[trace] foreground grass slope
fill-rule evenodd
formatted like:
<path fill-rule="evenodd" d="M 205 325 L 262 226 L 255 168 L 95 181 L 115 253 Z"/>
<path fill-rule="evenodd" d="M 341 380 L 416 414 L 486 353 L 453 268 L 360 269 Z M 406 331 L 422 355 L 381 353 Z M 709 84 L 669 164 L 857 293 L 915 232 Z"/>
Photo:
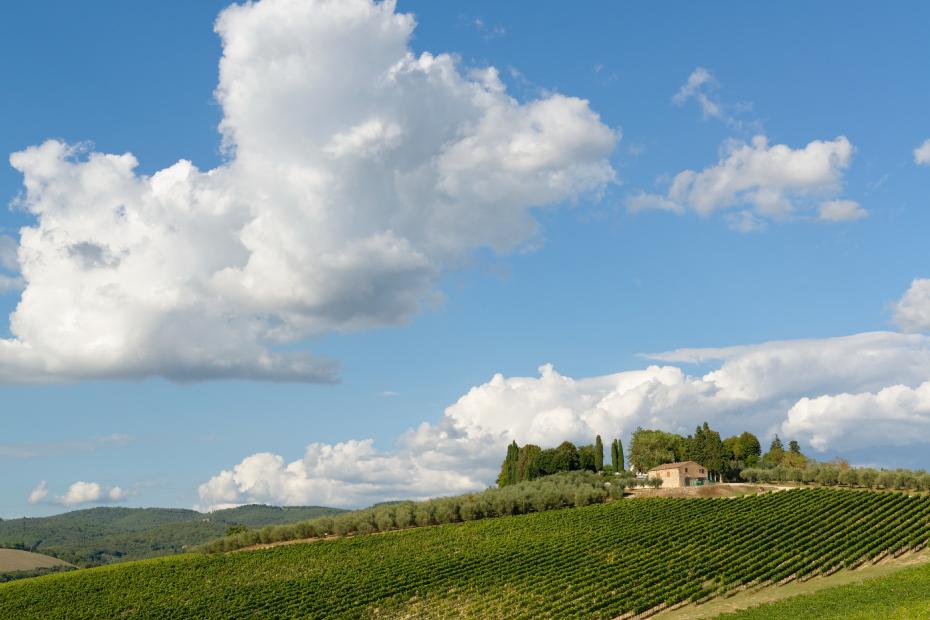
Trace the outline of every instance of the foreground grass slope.
<path fill-rule="evenodd" d="M 205 513 L 182 509 L 103 507 L 74 511 L 49 517 L 0 520 L 0 547 L 16 547 L 57 557 L 80 566 L 98 565 L 120 560 L 140 559 L 181 552 L 184 547 L 197 545 L 224 535 L 231 525 L 258 527 L 338 514 L 342 510 L 319 507 L 290 507 L 286 508 L 258 505 L 251 505 Z"/>
<path fill-rule="evenodd" d="M 769 620 L 773 618 L 789 618 L 797 620 L 842 620 L 905 619 L 924 620 L 930 617 L 930 563 L 921 566 L 900 570 L 889 576 L 857 583 L 836 587 L 739 612 L 720 616 L 721 620 Z"/>
<path fill-rule="evenodd" d="M 0 586 L 0 617 L 32 618 L 61 617 L 296 617 L 612 617 L 712 595 L 740 585 L 778 581 L 856 565 L 867 558 L 924 544 L 930 537 L 930 498 L 894 493 L 812 489 L 726 499 L 635 499 L 571 509 L 225 554 L 192 554 L 49 576 Z"/>

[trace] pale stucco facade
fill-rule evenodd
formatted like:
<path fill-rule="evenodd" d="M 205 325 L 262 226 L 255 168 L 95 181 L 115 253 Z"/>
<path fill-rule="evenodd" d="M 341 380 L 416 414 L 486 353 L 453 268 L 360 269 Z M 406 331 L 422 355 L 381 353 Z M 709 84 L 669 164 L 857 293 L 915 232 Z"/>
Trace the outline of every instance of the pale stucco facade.
<path fill-rule="evenodd" d="M 695 483 L 707 481 L 707 471 L 705 467 L 694 461 L 681 462 L 664 464 L 651 469 L 647 473 L 647 478 L 657 478 L 662 479 L 662 488 L 672 488 L 690 486 L 694 485 Z"/>

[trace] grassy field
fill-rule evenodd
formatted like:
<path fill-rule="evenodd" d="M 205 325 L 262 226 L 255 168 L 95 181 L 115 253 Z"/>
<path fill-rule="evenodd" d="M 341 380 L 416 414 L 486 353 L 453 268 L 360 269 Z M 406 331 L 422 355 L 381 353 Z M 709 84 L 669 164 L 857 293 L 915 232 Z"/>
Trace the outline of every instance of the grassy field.
<path fill-rule="evenodd" d="M 49 568 L 57 566 L 68 565 L 68 563 L 56 558 L 40 554 L 17 550 L 0 548 L 0 573 L 15 571 L 28 571 L 45 568 Z"/>
<path fill-rule="evenodd" d="M 773 618 L 790 618 L 794 620 L 848 620 L 901 619 L 925 620 L 930 617 L 930 563 L 898 571 L 887 576 L 858 583 L 826 589 L 807 595 L 795 597 L 736 613 L 723 615 L 718 618 L 729 620 L 769 620 Z"/>
<path fill-rule="evenodd" d="M 692 599 L 699 599 L 742 586 L 828 572 L 886 552 L 909 548 L 930 540 L 930 498 L 895 493 L 810 489 L 724 499 L 638 499 L 532 514 L 216 555 L 193 554 L 108 566 L 0 585 L 0 617 L 33 618 L 136 617 L 435 617 L 574 617 L 611 618 Z"/>

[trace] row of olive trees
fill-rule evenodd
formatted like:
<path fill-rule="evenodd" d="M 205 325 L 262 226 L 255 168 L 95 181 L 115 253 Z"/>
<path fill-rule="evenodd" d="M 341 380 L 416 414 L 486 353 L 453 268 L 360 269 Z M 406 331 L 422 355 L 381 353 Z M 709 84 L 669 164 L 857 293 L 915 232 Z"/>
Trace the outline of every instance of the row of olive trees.
<path fill-rule="evenodd" d="M 930 473 L 903 469 L 891 470 L 877 470 L 870 468 L 856 468 L 843 464 L 822 463 L 801 467 L 747 468 L 742 470 L 741 476 L 745 481 L 766 483 L 787 482 L 824 485 L 923 491 L 930 491 Z"/>
<path fill-rule="evenodd" d="M 476 493 L 417 502 L 409 501 L 385 504 L 328 517 L 323 517 L 288 525 L 267 526 L 259 530 L 247 530 L 230 535 L 200 547 L 205 552 L 224 552 L 254 545 L 292 540 L 374 533 L 417 526 L 425 526 L 544 511 L 553 509 L 601 503 L 610 498 L 621 498 L 625 487 L 633 484 L 632 479 L 615 477 L 608 482 L 602 476 L 589 472 L 574 471 Z"/>

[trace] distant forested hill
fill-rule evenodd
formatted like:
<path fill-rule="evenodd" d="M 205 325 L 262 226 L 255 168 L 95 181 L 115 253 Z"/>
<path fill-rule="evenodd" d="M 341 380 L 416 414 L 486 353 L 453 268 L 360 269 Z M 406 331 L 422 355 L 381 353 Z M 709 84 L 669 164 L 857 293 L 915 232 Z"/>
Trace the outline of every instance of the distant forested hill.
<path fill-rule="evenodd" d="M 0 547 L 23 549 L 56 557 L 79 566 L 90 566 L 126 560 L 146 558 L 178 553 L 188 546 L 197 545 L 224 535 L 230 527 L 239 525 L 251 528 L 299 521 L 343 512 L 338 509 L 319 507 L 276 507 L 260 505 L 250 505 L 209 513 L 180 509 L 103 507 L 75 511 L 49 517 L 0 520 Z"/>

